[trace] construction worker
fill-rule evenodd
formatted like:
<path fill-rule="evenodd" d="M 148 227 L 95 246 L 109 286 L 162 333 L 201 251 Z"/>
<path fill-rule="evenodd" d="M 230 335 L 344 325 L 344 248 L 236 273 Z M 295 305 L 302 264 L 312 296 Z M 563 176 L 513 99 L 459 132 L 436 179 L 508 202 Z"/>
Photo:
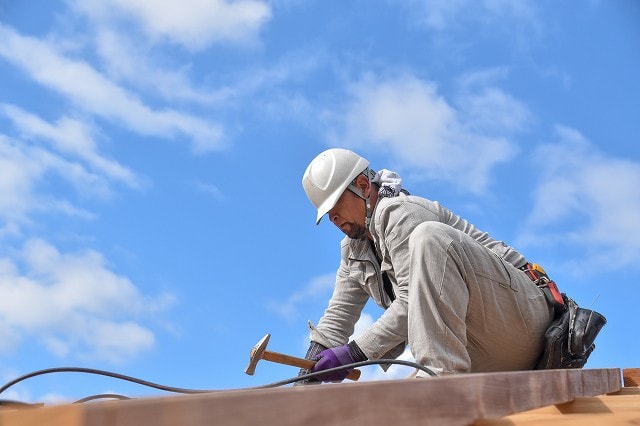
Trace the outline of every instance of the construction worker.
<path fill-rule="evenodd" d="M 369 359 L 389 359 L 398 357 L 408 344 L 415 361 L 438 375 L 463 373 L 533 369 L 543 349 L 544 334 L 554 317 L 554 309 L 542 290 L 532 282 L 531 266 L 522 254 L 478 229 L 437 202 L 411 195 L 402 188 L 399 175 L 386 170 L 372 171 L 368 161 L 352 151 L 341 149 L 328 149 L 312 160 L 304 173 L 302 182 L 305 193 L 317 210 L 316 224 L 325 216 L 346 235 L 341 244 L 341 259 L 332 296 L 322 317 L 316 327 L 309 323 L 311 344 L 305 358 L 316 360 L 314 372 Z M 370 297 L 385 311 L 366 331 L 349 341 L 361 312 Z M 348 370 L 320 375 L 320 381 L 340 382 L 347 376 Z M 428 376 L 424 371 L 418 371 L 417 377 Z"/>

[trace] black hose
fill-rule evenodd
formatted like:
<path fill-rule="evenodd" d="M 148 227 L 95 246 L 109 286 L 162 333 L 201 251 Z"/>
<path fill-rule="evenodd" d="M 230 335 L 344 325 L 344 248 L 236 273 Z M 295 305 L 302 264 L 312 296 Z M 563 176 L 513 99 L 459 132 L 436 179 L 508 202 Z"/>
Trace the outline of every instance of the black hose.
<path fill-rule="evenodd" d="M 218 392 L 222 390 L 213 390 L 181 388 L 168 386 L 155 383 L 118 373 L 98 369 L 79 367 L 58 367 L 39 370 L 20 376 L 0 387 L 0 394 L 16 384 L 23 381 L 37 376 L 55 373 L 70 372 L 76 372 L 106 376 L 169 392 L 185 394 L 196 394 Z M 438 376 L 433 371 L 414 362 L 401 360 L 389 359 L 380 359 L 376 360 L 369 360 L 345 365 L 316 372 L 309 373 L 281 381 L 244 389 L 260 389 L 277 387 L 320 376 L 328 373 L 345 370 L 350 370 L 362 366 L 378 364 L 392 364 L 408 366 L 425 372 L 431 376 Z M 75 403 L 82 403 L 98 399 L 129 399 L 131 398 L 121 395 L 109 393 L 90 396 L 80 399 Z M 26 406 L 41 405 L 43 404 L 32 404 L 16 401 L 0 400 L 0 406 L 15 405 Z"/>

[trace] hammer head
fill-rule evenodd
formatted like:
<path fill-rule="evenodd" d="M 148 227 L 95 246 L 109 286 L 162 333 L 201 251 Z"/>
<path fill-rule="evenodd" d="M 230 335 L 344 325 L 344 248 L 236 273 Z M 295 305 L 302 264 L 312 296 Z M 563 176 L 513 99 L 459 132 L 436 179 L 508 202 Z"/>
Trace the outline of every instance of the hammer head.
<path fill-rule="evenodd" d="M 253 375 L 255 371 L 256 366 L 259 360 L 261 360 L 263 356 L 267 346 L 271 334 L 267 334 L 250 350 L 250 360 L 248 365 L 245 370 L 245 373 L 249 375 Z"/>

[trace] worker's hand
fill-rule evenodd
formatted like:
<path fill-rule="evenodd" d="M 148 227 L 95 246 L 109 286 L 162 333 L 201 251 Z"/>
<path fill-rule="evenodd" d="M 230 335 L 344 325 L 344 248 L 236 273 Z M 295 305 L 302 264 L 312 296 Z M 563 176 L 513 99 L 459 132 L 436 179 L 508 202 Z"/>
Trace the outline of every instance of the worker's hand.
<path fill-rule="evenodd" d="M 366 360 L 366 358 L 354 341 L 349 345 L 344 345 L 324 350 L 317 355 L 318 360 L 312 370 L 314 372 L 320 371 L 354 363 L 360 361 Z M 347 376 L 352 369 L 345 369 L 318 376 L 318 379 L 324 382 L 342 382 Z M 349 347 L 353 345 L 353 350 Z"/>

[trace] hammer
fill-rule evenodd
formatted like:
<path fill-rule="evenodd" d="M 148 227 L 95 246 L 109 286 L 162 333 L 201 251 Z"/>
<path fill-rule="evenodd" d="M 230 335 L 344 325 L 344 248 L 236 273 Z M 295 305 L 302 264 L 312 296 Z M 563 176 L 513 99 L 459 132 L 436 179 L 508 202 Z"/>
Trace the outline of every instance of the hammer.
<path fill-rule="evenodd" d="M 252 349 L 250 352 L 250 361 L 244 372 L 249 375 L 253 375 L 257 364 L 259 360 L 264 359 L 274 362 L 306 369 L 311 370 L 315 364 L 315 362 L 307 359 L 295 357 L 276 352 L 268 351 L 266 349 L 270 336 L 270 334 L 266 334 Z M 361 375 L 361 371 L 356 369 L 352 369 L 347 377 L 347 378 L 351 380 L 357 381 Z"/>

